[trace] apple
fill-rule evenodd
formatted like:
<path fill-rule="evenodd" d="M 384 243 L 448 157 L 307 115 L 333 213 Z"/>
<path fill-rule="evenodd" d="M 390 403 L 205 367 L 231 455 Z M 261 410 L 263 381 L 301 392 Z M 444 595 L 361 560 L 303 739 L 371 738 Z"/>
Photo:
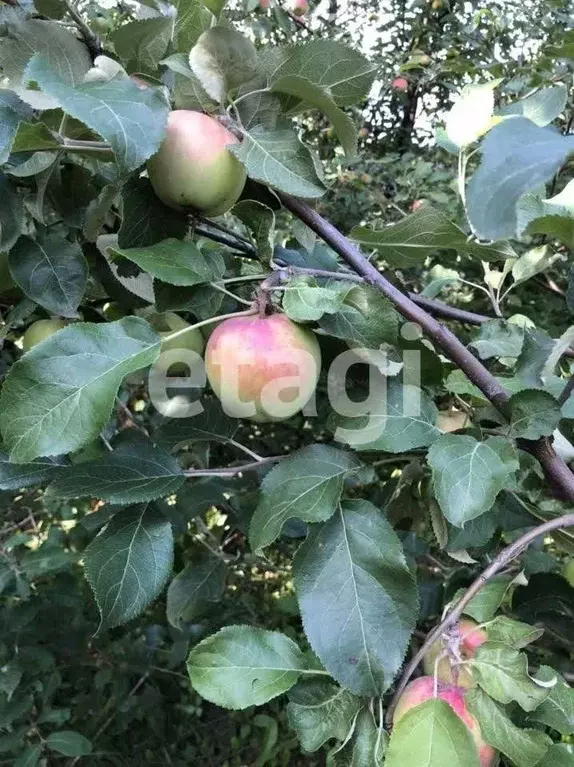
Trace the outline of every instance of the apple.
<path fill-rule="evenodd" d="M 246 418 L 260 422 L 285 420 L 300 410 L 311 398 L 315 390 L 320 371 L 321 357 L 318 341 L 311 331 L 293 322 L 285 315 L 277 313 L 266 317 L 248 316 L 233 318 L 224 321 L 214 330 L 207 343 L 205 359 L 207 377 L 212 388 L 222 403 L 224 411 L 230 416 Z"/>
<path fill-rule="evenodd" d="M 309 10 L 309 5 L 307 0 L 294 0 L 293 5 L 292 13 L 296 16 L 303 16 L 307 14 Z"/>
<path fill-rule="evenodd" d="M 108 302 L 103 305 L 102 309 L 102 313 L 105 319 L 109 321 L 116 321 L 121 319 L 127 315 L 127 310 L 122 307 L 119 303 L 115 302 Z"/>
<path fill-rule="evenodd" d="M 414 212 L 420 209 L 427 201 L 427 200 L 423 198 L 421 199 L 414 200 L 410 207 L 410 209 Z"/>
<path fill-rule="evenodd" d="M 474 620 L 467 618 L 462 618 L 457 625 L 459 637 L 458 651 L 463 661 L 473 657 L 478 647 L 488 640 L 488 636 L 485 630 L 477 628 L 477 624 Z M 437 677 L 441 683 L 454 683 L 453 667 L 450 656 L 445 655 L 436 663 L 438 656 L 445 652 L 444 639 L 440 639 L 432 644 L 423 661 L 423 667 L 426 674 L 434 675 L 436 666 Z M 471 671 L 464 666 L 460 666 L 456 683 L 462 688 L 471 688 L 476 684 Z"/>
<path fill-rule="evenodd" d="M 574 559 L 570 557 L 566 562 L 563 567 L 562 572 L 563 577 L 567 580 L 570 586 L 574 587 Z"/>
<path fill-rule="evenodd" d="M 238 139 L 215 119 L 197 111 L 175 110 L 169 114 L 166 136 L 158 152 L 147 163 L 149 179 L 156 194 L 167 205 L 177 209 L 192 208 L 209 216 L 218 216 L 230 209 L 240 197 L 246 181 L 246 173 L 244 167 L 226 147 L 238 143 Z"/>
<path fill-rule="evenodd" d="M 469 729 L 476 748 L 481 767 L 491 767 L 496 762 L 496 750 L 483 740 L 478 722 L 467 709 L 464 697 L 465 690 L 460 687 L 439 682 L 437 686 L 437 697 L 446 702 Z M 399 700 L 394 716 L 395 726 L 407 712 L 416 706 L 435 697 L 435 683 L 432 676 L 423 676 L 409 683 Z"/>
<path fill-rule="evenodd" d="M 192 352 L 197 355 L 201 355 L 206 344 L 200 329 L 192 327 L 189 323 L 172 311 L 152 315 L 149 319 L 150 323 L 162 338 L 166 339 L 175 332 L 189 328 L 188 332 L 182 334 L 171 340 L 162 341 L 159 359 L 154 364 L 155 368 L 172 375 L 185 375 L 189 368 L 185 361 L 197 361 L 193 356 L 189 356 L 186 352 Z"/>
<path fill-rule="evenodd" d="M 397 77 L 392 81 L 391 85 L 393 89 L 405 92 L 408 90 L 408 80 L 404 77 Z"/>
<path fill-rule="evenodd" d="M 25 353 L 33 347 L 45 340 L 60 330 L 65 327 L 65 321 L 58 319 L 46 319 L 42 320 L 38 320 L 28 327 L 23 336 L 22 341 L 22 347 Z"/>
<path fill-rule="evenodd" d="M 454 408 L 448 409 L 450 410 L 439 411 L 435 424 L 441 431 L 450 433 L 463 429 L 469 426 L 471 422 L 467 412 L 457 410 Z"/>
<path fill-rule="evenodd" d="M 262 10 L 266 10 L 269 8 L 270 4 L 270 0 L 259 0 L 259 6 Z"/>
<path fill-rule="evenodd" d="M 358 133 L 358 137 L 362 139 L 364 139 L 368 137 L 369 136 L 369 132 L 368 128 L 364 127 L 363 127 L 359 129 Z"/>

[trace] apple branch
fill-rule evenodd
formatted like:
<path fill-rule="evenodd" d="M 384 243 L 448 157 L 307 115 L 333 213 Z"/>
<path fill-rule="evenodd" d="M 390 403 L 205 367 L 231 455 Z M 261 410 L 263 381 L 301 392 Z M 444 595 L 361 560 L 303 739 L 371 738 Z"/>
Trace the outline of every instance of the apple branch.
<path fill-rule="evenodd" d="M 405 668 L 400 681 L 397 686 L 386 714 L 386 722 L 389 728 L 392 724 L 394 711 L 398 702 L 412 675 L 435 641 L 460 618 L 465 608 L 487 582 L 512 561 L 525 551 L 534 540 L 547 533 L 562 528 L 574 526 L 574 514 L 567 514 L 544 523 L 534 528 L 521 536 L 510 545 L 501 551 L 490 564 L 473 582 L 458 601 L 450 610 L 445 618 L 427 636 L 424 643 Z"/>
<path fill-rule="evenodd" d="M 406 319 L 418 324 L 423 331 L 468 378 L 506 418 L 509 414 L 509 395 L 497 380 L 457 337 L 408 296 L 403 293 L 384 277 L 345 236 L 304 201 L 282 193 L 277 193 L 283 205 L 319 236 L 336 252 L 370 285 L 386 296 Z M 566 499 L 574 501 L 574 475 L 566 464 L 555 452 L 548 437 L 533 441 L 520 440 L 520 447 L 534 455 L 540 463 L 551 485 Z"/>

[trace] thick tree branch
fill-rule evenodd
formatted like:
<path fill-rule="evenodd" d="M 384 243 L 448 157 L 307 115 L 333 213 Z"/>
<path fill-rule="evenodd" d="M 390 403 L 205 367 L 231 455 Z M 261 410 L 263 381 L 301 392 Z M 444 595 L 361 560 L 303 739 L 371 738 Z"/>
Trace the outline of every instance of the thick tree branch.
<path fill-rule="evenodd" d="M 388 281 L 347 238 L 305 202 L 285 194 L 277 193 L 283 205 L 301 220 L 319 236 L 371 285 L 388 298 L 405 318 L 418 324 L 426 335 L 447 355 L 483 393 L 487 398 L 506 418 L 509 414 L 509 395 L 497 380 L 448 328 L 444 327 L 426 311 Z M 548 438 L 530 442 L 522 441 L 520 446 L 533 454 L 541 464 L 550 483 L 565 499 L 574 500 L 574 475 L 563 460 L 556 455 Z"/>
<path fill-rule="evenodd" d="M 460 618 L 465 608 L 487 582 L 516 558 L 536 539 L 549 532 L 562 528 L 574 526 L 574 514 L 569 514 L 551 520 L 536 527 L 521 536 L 514 542 L 503 550 L 475 580 L 449 612 L 446 618 L 428 634 L 424 643 L 406 667 L 394 693 L 393 698 L 387 710 L 386 721 L 388 726 L 392 725 L 394 711 L 400 697 L 414 672 L 435 641 Z"/>

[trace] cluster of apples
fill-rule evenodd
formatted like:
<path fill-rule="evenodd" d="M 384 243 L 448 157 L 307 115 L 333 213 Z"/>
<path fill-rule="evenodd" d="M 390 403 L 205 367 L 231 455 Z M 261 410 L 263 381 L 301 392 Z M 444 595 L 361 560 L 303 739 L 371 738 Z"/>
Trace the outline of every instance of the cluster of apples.
<path fill-rule="evenodd" d="M 440 639 L 432 645 L 423 662 L 423 667 L 426 675 L 414 680 L 407 686 L 398 703 L 394 716 L 395 725 L 413 708 L 432 698 L 436 697 L 448 704 L 469 730 L 473 740 L 481 767 L 493 767 L 497 755 L 495 750 L 483 740 L 479 724 L 468 710 L 465 701 L 465 692 L 476 684 L 470 671 L 464 666 L 459 667 L 453 664 L 447 653 L 444 641 Z M 487 633 L 472 619 L 462 619 L 458 624 L 458 651 L 461 661 L 466 661 L 472 658 L 479 646 L 488 640 Z"/>
<path fill-rule="evenodd" d="M 207 342 L 200 331 L 172 312 L 154 315 L 152 325 L 164 339 L 157 364 L 165 374 L 185 375 L 185 365 L 177 364 L 177 351 L 182 350 L 201 355 L 205 350 L 205 368 L 210 385 L 229 415 L 248 418 L 255 421 L 285 420 L 302 408 L 315 392 L 321 364 L 320 348 L 315 333 L 279 313 L 267 314 L 263 311 L 253 315 L 235 317 L 222 321 L 209 336 Z M 175 209 L 197 211 L 211 217 L 220 215 L 230 209 L 242 193 L 246 180 L 245 169 L 227 147 L 239 141 L 228 129 L 212 117 L 195 111 L 175 110 L 169 116 L 165 138 L 159 150 L 148 162 L 148 176 L 155 193 L 167 205 Z M 28 328 L 23 339 L 23 349 L 27 351 L 62 328 L 64 324 L 60 319 L 38 320 Z M 118 319 L 110 305 L 103 313 L 107 319 Z"/>

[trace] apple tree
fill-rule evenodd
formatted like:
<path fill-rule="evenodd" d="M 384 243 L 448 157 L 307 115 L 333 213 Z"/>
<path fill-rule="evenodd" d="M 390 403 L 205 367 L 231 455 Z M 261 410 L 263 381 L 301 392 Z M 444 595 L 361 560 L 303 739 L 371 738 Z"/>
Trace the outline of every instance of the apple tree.
<path fill-rule="evenodd" d="M 330 4 L 183 0 L 118 3 L 111 8 L 68 0 L 9 1 L 0 8 L 0 219 L 2 346 L 0 486 L 7 500 L 6 540 L 1 541 L 0 746 L 11 764 L 188 764 L 202 760 L 180 747 L 208 705 L 232 711 L 266 734 L 252 763 L 436 767 L 573 766 L 574 704 L 572 657 L 574 518 L 573 282 L 568 260 L 574 233 L 573 39 L 564 2 L 543 2 L 545 24 L 533 29 L 530 2 L 511 12 L 515 43 L 497 10 L 444 0 L 401 5 L 402 21 L 364 0 L 365 28 Z M 158 756 L 145 748 L 114 762 L 101 740 L 114 721 L 102 700 L 116 673 L 130 680 L 114 702 L 129 728 L 154 713 L 154 672 L 171 674 L 188 700 L 178 736 L 165 736 Z M 79 655 L 96 676 L 78 676 L 73 707 L 64 665 Z M 560 298 L 559 315 L 546 327 L 542 289 Z M 293 740 L 286 757 L 277 755 L 278 720 Z M 263 604 L 258 583 L 280 583 Z M 100 705 L 105 713 L 94 728 L 85 724 Z M 200 763 L 244 764 L 215 755 Z M 139 647 L 134 679 L 128 660 Z"/>

